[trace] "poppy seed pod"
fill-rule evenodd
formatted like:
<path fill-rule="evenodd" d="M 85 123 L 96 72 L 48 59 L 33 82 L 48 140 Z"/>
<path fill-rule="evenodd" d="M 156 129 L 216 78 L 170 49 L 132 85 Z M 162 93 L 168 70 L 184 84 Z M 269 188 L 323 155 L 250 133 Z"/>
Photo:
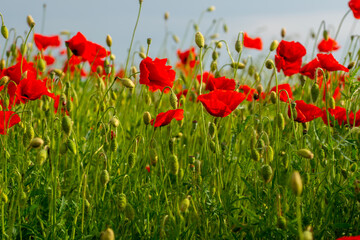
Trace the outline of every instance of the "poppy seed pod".
<path fill-rule="evenodd" d="M 176 155 L 172 154 L 170 157 L 169 162 L 169 169 L 171 174 L 176 175 L 178 174 L 179 170 L 179 164 L 178 159 Z"/>
<path fill-rule="evenodd" d="M 111 228 L 107 228 L 105 231 L 101 232 L 100 239 L 101 240 L 115 240 L 115 237 L 114 232 Z"/>
<path fill-rule="evenodd" d="M 300 196 L 302 192 L 303 188 L 303 186 L 302 182 L 301 177 L 298 171 L 294 171 L 292 175 L 290 184 L 293 191 L 296 196 Z"/>
<path fill-rule="evenodd" d="M 66 115 L 66 116 L 63 117 L 62 122 L 62 129 L 65 134 L 69 136 L 71 132 L 72 128 L 72 121 L 70 117 Z"/>
<path fill-rule="evenodd" d="M 33 17 L 30 15 L 28 15 L 26 20 L 29 27 L 31 28 L 35 26 L 35 23 Z"/>
<path fill-rule="evenodd" d="M 134 220 L 135 216 L 135 211 L 133 207 L 128 203 L 127 202 L 125 209 L 124 208 L 124 213 L 125 217 L 129 219 L 130 221 Z"/>
<path fill-rule="evenodd" d="M 311 93 L 312 101 L 315 102 L 316 102 L 316 101 L 318 98 L 320 91 L 319 85 L 316 83 L 311 87 Z"/>
<path fill-rule="evenodd" d="M 299 149 L 297 152 L 298 155 L 304 158 L 311 159 L 315 156 L 314 155 L 310 150 L 306 149 Z"/>
<path fill-rule="evenodd" d="M 130 88 L 131 89 L 135 87 L 135 85 L 133 81 L 128 78 L 122 78 L 120 79 L 124 87 L 125 86 L 126 88 Z"/>
<path fill-rule="evenodd" d="M 203 36 L 202 33 L 198 32 L 195 34 L 195 42 L 199 48 L 203 48 L 205 44 L 205 41 Z"/>
<path fill-rule="evenodd" d="M 271 69 L 273 69 L 274 64 L 273 61 L 274 60 L 268 59 L 267 59 L 265 63 L 266 68 Z"/>
<path fill-rule="evenodd" d="M 261 175 L 265 182 L 266 183 L 270 182 L 270 181 L 272 177 L 273 171 L 270 165 L 266 164 L 261 167 Z"/>
<path fill-rule="evenodd" d="M 37 137 L 33 138 L 30 142 L 30 147 L 34 148 L 38 148 L 42 146 L 44 143 L 44 142 L 41 138 Z"/>
<path fill-rule="evenodd" d="M 187 211 L 190 205 L 190 201 L 188 197 L 187 197 L 181 201 L 179 207 L 180 211 L 183 213 Z"/>
<path fill-rule="evenodd" d="M 169 98 L 170 102 L 170 103 L 173 109 L 177 109 L 178 99 L 176 95 L 172 90 L 169 97 L 170 99 Z"/>
<path fill-rule="evenodd" d="M 273 40 L 270 46 L 270 50 L 271 52 L 277 49 L 277 48 L 279 44 L 280 43 L 276 40 Z"/>
<path fill-rule="evenodd" d="M 100 181 L 103 186 L 104 186 L 109 182 L 110 178 L 108 171 L 105 169 L 101 172 L 100 179 Z"/>
<path fill-rule="evenodd" d="M 111 47 L 112 45 L 112 37 L 109 35 L 107 35 L 106 39 L 106 43 L 108 47 Z"/>
<path fill-rule="evenodd" d="M 151 121 L 151 115 L 147 110 L 145 113 L 144 111 L 143 117 L 143 121 L 145 125 L 148 125 Z"/>
<path fill-rule="evenodd" d="M 151 38 L 147 38 L 147 44 L 150 45 L 152 41 L 152 39 Z"/>
<path fill-rule="evenodd" d="M 8 35 L 9 35 L 7 27 L 4 25 L 2 25 L 1 28 L 1 32 L 2 36 L 6 39 L 8 39 Z"/>
<path fill-rule="evenodd" d="M 120 211 L 124 211 L 127 204 L 127 199 L 125 194 L 123 193 L 122 192 L 119 196 L 118 201 L 118 207 Z"/>

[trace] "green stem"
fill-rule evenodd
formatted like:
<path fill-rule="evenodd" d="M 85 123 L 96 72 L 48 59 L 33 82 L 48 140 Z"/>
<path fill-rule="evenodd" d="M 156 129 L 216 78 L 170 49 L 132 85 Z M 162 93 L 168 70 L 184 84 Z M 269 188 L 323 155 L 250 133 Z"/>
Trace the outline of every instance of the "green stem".
<path fill-rule="evenodd" d="M 349 9 L 342 18 L 337 29 L 337 31 L 335 35 L 334 40 L 336 41 L 338 35 L 344 20 L 345 20 L 346 16 L 351 12 L 351 9 Z"/>

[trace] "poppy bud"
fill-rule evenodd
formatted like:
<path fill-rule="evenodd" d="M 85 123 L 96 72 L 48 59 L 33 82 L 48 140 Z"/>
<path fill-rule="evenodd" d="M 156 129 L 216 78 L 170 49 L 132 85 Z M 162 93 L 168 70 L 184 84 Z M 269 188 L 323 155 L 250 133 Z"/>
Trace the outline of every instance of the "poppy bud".
<path fill-rule="evenodd" d="M 284 130 L 285 126 L 285 121 L 284 117 L 282 113 L 279 113 L 276 118 L 277 123 L 278 127 L 280 130 Z"/>
<path fill-rule="evenodd" d="M 263 92 L 263 88 L 262 84 L 258 84 L 260 85 L 257 85 L 256 90 L 257 91 L 259 95 Z"/>
<path fill-rule="evenodd" d="M 151 148 L 150 149 L 150 153 L 149 151 L 150 158 L 150 162 L 152 166 L 155 166 L 156 165 L 158 160 L 158 156 L 156 150 L 157 149 Z"/>
<path fill-rule="evenodd" d="M 323 37 L 325 41 L 327 41 L 329 37 L 328 31 L 326 30 L 324 30 L 323 33 Z"/>
<path fill-rule="evenodd" d="M 336 106 L 334 97 L 330 96 L 328 99 L 328 108 L 335 109 L 335 105 Z"/>
<path fill-rule="evenodd" d="M 267 153 L 266 151 L 267 155 L 268 162 L 272 163 L 271 162 L 273 161 L 274 153 L 273 148 L 271 146 L 267 146 Z"/>
<path fill-rule="evenodd" d="M 35 25 L 35 23 L 33 17 L 30 15 L 28 15 L 26 21 L 27 19 L 27 23 L 30 28 L 34 27 Z"/>
<path fill-rule="evenodd" d="M 42 166 L 45 161 L 46 160 L 48 156 L 48 152 L 47 149 L 42 149 L 38 152 L 37 156 L 36 161 L 39 166 Z"/>
<path fill-rule="evenodd" d="M 272 60 L 271 59 L 267 59 L 265 63 L 266 68 L 271 69 L 273 69 L 274 64 Z"/>
<path fill-rule="evenodd" d="M 212 139 L 213 139 L 216 133 L 216 125 L 212 122 L 210 123 L 209 124 L 209 134 Z"/>
<path fill-rule="evenodd" d="M 114 54 L 110 54 L 110 60 L 113 61 L 117 58 L 116 57 Z"/>
<path fill-rule="evenodd" d="M 6 84 L 10 79 L 8 76 L 3 76 L 0 80 L 0 86 L 2 86 Z"/>
<path fill-rule="evenodd" d="M 117 143 L 115 139 L 114 139 L 112 140 L 111 140 L 110 144 L 110 148 L 111 152 L 115 152 L 117 149 Z"/>
<path fill-rule="evenodd" d="M 106 43 L 108 47 L 111 47 L 112 45 L 112 37 L 109 35 L 107 35 L 106 39 Z"/>
<path fill-rule="evenodd" d="M 108 171 L 105 169 L 101 172 L 100 179 L 100 181 L 103 186 L 104 186 L 109 182 L 110 178 Z"/>
<path fill-rule="evenodd" d="M 74 141 L 70 139 L 68 139 L 66 143 L 68 149 L 75 155 L 77 154 L 76 145 Z"/>
<path fill-rule="evenodd" d="M 250 65 L 248 69 L 248 74 L 251 76 L 253 76 L 256 70 L 254 65 Z"/>
<path fill-rule="evenodd" d="M 281 36 L 283 39 L 286 35 L 286 30 L 287 29 L 283 28 L 281 30 Z"/>
<path fill-rule="evenodd" d="M 147 105 L 151 105 L 152 100 L 151 99 L 150 95 L 148 92 L 144 95 L 145 101 L 145 102 Z"/>
<path fill-rule="evenodd" d="M 256 82 L 260 82 L 261 78 L 260 79 L 260 74 L 257 72 L 256 71 L 254 75 L 254 79 Z M 260 93 L 259 92 L 259 94 L 260 94 Z"/>
<path fill-rule="evenodd" d="M 101 232 L 100 239 L 101 240 L 115 240 L 115 237 L 114 232 L 111 228 L 107 228 L 105 231 Z"/>
<path fill-rule="evenodd" d="M 190 205 L 190 201 L 188 197 L 187 197 L 181 201 L 179 207 L 180 211 L 183 213 L 187 211 Z"/>
<path fill-rule="evenodd" d="M 214 72 L 217 70 L 217 61 L 212 61 L 210 67 L 211 71 Z"/>
<path fill-rule="evenodd" d="M 67 153 L 68 148 L 66 142 L 65 144 L 61 144 L 60 147 L 60 153 L 63 155 Z"/>
<path fill-rule="evenodd" d="M 203 48 L 205 44 L 205 41 L 203 36 L 202 33 L 198 32 L 195 34 L 195 42 L 199 48 Z"/>
<path fill-rule="evenodd" d="M 242 50 L 242 46 L 243 48 L 241 41 L 239 40 L 238 39 L 235 43 L 235 48 L 236 52 L 240 53 Z"/>
<path fill-rule="evenodd" d="M 272 91 L 270 94 L 270 99 L 273 104 L 277 103 L 276 102 L 277 95 L 275 91 Z"/>
<path fill-rule="evenodd" d="M 307 230 L 306 229 L 303 233 L 303 240 L 313 240 L 313 235 L 311 231 Z"/>
<path fill-rule="evenodd" d="M 124 87 L 125 86 L 126 88 L 130 88 L 131 89 L 135 87 L 135 85 L 133 81 L 128 78 L 122 78 L 120 79 Z"/>
<path fill-rule="evenodd" d="M 34 148 L 38 148 L 42 146 L 44 143 L 44 142 L 41 138 L 37 137 L 33 138 L 30 142 L 30 147 Z"/>
<path fill-rule="evenodd" d="M 137 157 L 136 153 L 132 152 L 134 153 L 131 153 L 128 157 L 128 164 L 130 168 L 133 168 L 135 165 Z"/>
<path fill-rule="evenodd" d="M 347 67 L 349 70 L 351 69 L 355 66 L 356 62 L 354 61 L 353 61 L 349 63 Z"/>
<path fill-rule="evenodd" d="M 117 128 L 119 126 L 120 122 L 116 116 L 114 116 L 110 119 L 110 123 L 113 127 Z"/>
<path fill-rule="evenodd" d="M 175 43 L 179 43 L 180 41 L 180 40 L 177 35 L 173 34 L 172 37 Z"/>
<path fill-rule="evenodd" d="M 1 33 L 4 38 L 7 39 L 9 34 L 8 31 L 7 27 L 4 25 L 2 25 L 1 28 Z"/>
<path fill-rule="evenodd" d="M 148 125 L 150 123 L 151 119 L 151 114 L 150 113 L 146 111 L 145 113 L 144 111 L 143 117 L 143 121 L 145 125 Z"/>
<path fill-rule="evenodd" d="M 266 164 L 262 166 L 261 169 L 261 174 L 265 182 L 266 183 L 270 182 L 270 181 L 272 177 L 273 172 L 271 166 L 267 164 Z"/>
<path fill-rule="evenodd" d="M 127 199 L 125 194 L 123 193 L 122 192 L 119 196 L 118 203 L 118 207 L 120 211 L 124 211 L 127 204 Z"/>
<path fill-rule="evenodd" d="M 40 58 L 38 61 L 38 64 L 37 65 L 40 72 L 44 72 L 44 71 L 46 67 L 46 61 L 44 59 Z"/>
<path fill-rule="evenodd" d="M 214 40 L 212 39 L 216 39 L 220 36 L 216 33 L 212 35 L 211 34 L 210 39 Z"/>
<path fill-rule="evenodd" d="M 0 64 L 0 70 L 1 70 L 5 69 L 6 65 L 6 63 L 4 59 L 1 59 Z"/>
<path fill-rule="evenodd" d="M 62 129 L 65 134 L 69 136 L 71 132 L 72 128 L 72 121 L 70 117 L 66 115 L 66 116 L 63 117 L 62 122 Z"/>
<path fill-rule="evenodd" d="M 211 12 L 215 10 L 215 6 L 211 6 L 207 8 L 207 12 Z"/>
<path fill-rule="evenodd" d="M 294 171 L 292 175 L 290 184 L 293 191 L 296 196 L 300 196 L 302 192 L 303 188 L 303 186 L 302 182 L 301 177 L 298 171 Z"/>
<path fill-rule="evenodd" d="M 176 155 L 172 154 L 170 157 L 169 162 L 169 169 L 171 174 L 176 175 L 178 174 L 179 170 L 179 164 L 178 159 Z"/>
<path fill-rule="evenodd" d="M 228 28 L 227 24 L 224 24 L 223 26 L 223 30 L 226 34 L 228 32 Z"/>
<path fill-rule="evenodd" d="M 174 147 L 176 139 L 177 138 L 170 138 L 169 141 L 169 149 L 172 154 L 174 154 L 174 149 L 175 145 Z"/>
<path fill-rule="evenodd" d="M 232 68 L 237 69 L 244 69 L 245 68 L 245 64 L 244 64 L 240 62 L 233 62 L 231 65 Z"/>
<path fill-rule="evenodd" d="M 287 222 L 285 217 L 281 216 L 279 216 L 277 220 L 277 227 L 281 229 L 286 229 L 287 225 Z"/>
<path fill-rule="evenodd" d="M 302 157 L 304 158 L 311 159 L 315 156 L 314 155 L 310 150 L 306 149 L 301 149 L 297 151 L 297 154 Z"/>
<path fill-rule="evenodd" d="M 279 44 L 280 43 L 276 40 L 273 40 L 270 46 L 270 50 L 271 52 L 277 49 L 277 48 Z"/>
<path fill-rule="evenodd" d="M 218 52 L 217 51 L 213 51 L 212 55 L 212 59 L 215 60 L 217 60 L 218 56 Z"/>
<path fill-rule="evenodd" d="M 27 50 L 27 48 L 26 44 L 22 43 L 20 47 L 20 51 L 22 55 L 26 55 L 25 54 Z"/>
<path fill-rule="evenodd" d="M 169 16 L 169 12 L 165 12 L 164 17 L 165 22 L 167 19 L 168 21 Z"/>
<path fill-rule="evenodd" d="M 260 159 L 260 153 L 256 150 L 258 149 L 253 148 L 252 150 L 251 148 L 251 158 L 255 161 L 259 161 Z"/>
<path fill-rule="evenodd" d="M 124 208 L 124 213 L 125 217 L 129 219 L 130 221 L 134 220 L 135 216 L 135 211 L 133 207 L 128 203 L 127 202 L 125 209 Z"/>
<path fill-rule="evenodd" d="M 316 82 L 315 85 L 314 83 L 311 89 L 311 94 L 313 102 L 317 102 L 316 101 L 318 98 L 320 91 L 319 86 Z"/>
<path fill-rule="evenodd" d="M 169 97 L 170 99 L 170 103 L 173 109 L 177 109 L 178 99 L 174 92 L 172 90 L 171 93 Z"/>

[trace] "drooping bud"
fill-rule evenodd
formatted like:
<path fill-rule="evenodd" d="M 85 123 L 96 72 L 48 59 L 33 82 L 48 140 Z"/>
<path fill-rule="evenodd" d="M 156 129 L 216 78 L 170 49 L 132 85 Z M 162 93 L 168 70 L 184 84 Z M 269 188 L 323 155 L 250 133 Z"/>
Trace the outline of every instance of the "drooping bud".
<path fill-rule="evenodd" d="M 8 76 L 3 76 L 0 80 L 0 86 L 2 86 L 6 84 L 10 79 Z"/>
<path fill-rule="evenodd" d="M 48 152 L 47 149 L 42 149 L 38 152 L 37 156 L 36 161 L 39 166 L 42 166 L 45 161 L 46 160 L 48 156 Z"/>
<path fill-rule="evenodd" d="M 179 37 L 177 35 L 173 34 L 172 37 L 175 43 L 179 43 L 180 41 Z"/>
<path fill-rule="evenodd" d="M 226 34 L 228 32 L 228 28 L 227 24 L 224 24 L 223 26 L 223 30 Z"/>
<path fill-rule="evenodd" d="M 128 157 L 128 164 L 130 168 L 133 168 L 135 165 L 137 157 L 136 153 L 132 152 Z"/>
<path fill-rule="evenodd" d="M 256 148 L 252 148 L 254 149 L 251 149 L 251 158 L 255 161 L 259 161 L 261 156 L 260 155 L 260 154 Z"/>
<path fill-rule="evenodd" d="M 336 104 L 335 101 L 334 97 L 332 96 L 328 97 L 328 102 L 327 100 L 328 108 L 335 109 Z"/>
<path fill-rule="evenodd" d="M 299 149 L 297 152 L 298 155 L 304 158 L 311 159 L 315 156 L 314 155 L 310 150 L 306 149 Z"/>
<path fill-rule="evenodd" d="M 217 70 L 217 61 L 212 61 L 210 67 L 211 71 L 214 72 Z"/>
<path fill-rule="evenodd" d="M 205 41 L 203 36 L 202 33 L 198 32 L 195 34 L 195 42 L 199 48 L 203 48 L 205 44 Z"/>
<path fill-rule="evenodd" d="M 120 79 L 124 87 L 125 86 L 126 88 L 130 88 L 131 89 L 135 87 L 135 85 L 133 81 L 128 78 L 122 78 Z"/>
<path fill-rule="evenodd" d="M 235 43 L 235 49 L 237 53 L 240 53 L 242 50 L 242 46 L 243 48 L 241 41 L 239 40 L 238 39 Z"/>
<path fill-rule="evenodd" d="M 30 142 L 30 147 L 34 148 L 38 148 L 42 146 L 44 143 L 44 142 L 41 138 L 37 137 L 33 138 Z"/>
<path fill-rule="evenodd" d="M 283 28 L 281 30 L 281 37 L 284 38 L 285 38 L 286 34 L 286 30 L 287 29 Z"/>
<path fill-rule="evenodd" d="M 325 41 L 327 41 L 329 37 L 329 34 L 327 30 L 324 30 L 323 33 L 323 37 Z"/>
<path fill-rule="evenodd" d="M 265 63 L 266 68 L 271 69 L 273 69 L 274 64 L 273 61 L 274 60 L 268 59 L 267 59 Z"/>
<path fill-rule="evenodd" d="M 112 37 L 109 35 L 107 35 L 106 39 L 106 43 L 108 47 L 111 47 L 112 45 Z"/>
<path fill-rule="evenodd" d="M 313 103 L 314 101 L 315 103 L 318 98 L 320 91 L 319 86 L 316 82 L 315 85 L 314 83 L 311 89 L 311 94 Z"/>
<path fill-rule="evenodd" d="M 39 72 L 44 72 L 46 68 L 46 61 L 44 59 L 40 58 L 38 61 L 38 65 L 37 63 L 38 69 L 41 71 Z"/>
<path fill-rule="evenodd" d="M 165 21 L 168 20 L 169 16 L 169 12 L 165 12 L 164 17 Z"/>
<path fill-rule="evenodd" d="M 68 149 L 75 155 L 77 154 L 77 152 L 76 145 L 74 141 L 70 139 L 68 139 L 66 143 Z"/>
<path fill-rule="evenodd" d="M 63 117 L 62 122 L 62 130 L 63 130 L 65 134 L 69 136 L 71 132 L 72 128 L 72 121 L 70 117 L 66 115 L 66 116 Z"/>
<path fill-rule="evenodd" d="M 107 228 L 105 231 L 101 232 L 100 239 L 101 240 L 115 240 L 115 237 L 114 232 L 111 228 Z"/>
<path fill-rule="evenodd" d="M 261 175 L 263 178 L 265 182 L 266 183 L 270 182 L 270 181 L 272 177 L 273 172 L 271 166 L 267 164 L 266 164 L 261 167 Z"/>
<path fill-rule="evenodd" d="M 270 99 L 273 104 L 275 104 L 276 103 L 277 95 L 275 91 L 272 91 L 270 94 Z"/>
<path fill-rule="evenodd" d="M 4 59 L 1 59 L 0 64 L 0 70 L 1 70 L 5 69 L 6 65 L 6 63 Z"/>
<path fill-rule="evenodd" d="M 179 170 L 179 164 L 178 159 L 176 155 L 172 154 L 170 157 L 169 162 L 169 169 L 171 174 L 176 175 L 178 174 Z"/>
<path fill-rule="evenodd" d="M 355 66 L 356 62 L 355 61 L 351 61 L 348 65 L 347 67 L 349 70 L 353 68 Z"/>
<path fill-rule="evenodd" d="M 117 205 L 120 211 L 124 211 L 127 204 L 127 199 L 125 194 L 123 193 L 122 192 L 119 196 L 118 200 L 118 204 Z"/>
<path fill-rule="evenodd" d="M 27 23 L 30 28 L 34 27 L 35 25 L 35 23 L 33 17 L 30 15 L 28 15 L 26 21 L 27 19 Z"/>
<path fill-rule="evenodd" d="M 240 62 L 233 62 L 232 64 L 231 62 L 231 67 L 234 69 L 244 69 L 245 68 L 245 64 L 244 64 Z"/>
<path fill-rule="evenodd" d="M 1 28 L 1 33 L 4 38 L 7 39 L 9 34 L 8 31 L 7 27 L 4 25 L 2 25 Z"/>
<path fill-rule="evenodd" d="M 109 182 L 110 178 L 108 171 L 105 169 L 101 172 L 100 179 L 100 181 L 103 186 L 104 186 Z"/>
<path fill-rule="evenodd" d="M 293 191 L 296 196 L 300 196 L 302 192 L 303 188 L 303 186 L 302 182 L 301 177 L 298 171 L 295 171 L 292 175 L 290 185 L 291 183 L 291 187 Z"/>
<path fill-rule="evenodd" d="M 134 220 L 135 216 L 135 211 L 133 207 L 128 203 L 127 202 L 125 209 L 124 208 L 124 213 L 125 217 L 129 219 L 130 221 Z"/>
<path fill-rule="evenodd" d="M 259 95 L 263 92 L 263 88 L 262 84 L 258 84 L 260 85 L 257 85 L 256 90 L 257 91 Z"/>
<path fill-rule="evenodd" d="M 188 197 L 187 197 L 181 201 L 179 207 L 180 211 L 183 213 L 187 211 L 190 205 L 190 201 Z"/>
<path fill-rule="evenodd" d="M 279 44 L 280 43 L 276 40 L 273 40 L 270 46 L 270 50 L 271 52 L 277 49 L 277 48 Z"/>
<path fill-rule="evenodd" d="M 270 163 L 272 162 L 274 157 L 274 153 L 273 149 L 270 145 L 268 146 L 267 147 L 266 155 L 269 163 Z"/>
<path fill-rule="evenodd" d="M 176 95 L 172 90 L 169 97 L 170 99 L 169 98 L 170 102 L 170 103 L 173 109 L 177 109 L 178 101 L 178 99 Z"/>
<path fill-rule="evenodd" d="M 207 8 L 207 12 L 211 12 L 215 10 L 215 6 L 211 6 Z"/>
<path fill-rule="evenodd" d="M 113 127 L 117 128 L 118 127 L 120 123 L 119 119 L 115 116 L 114 116 L 110 119 L 110 123 Z"/>

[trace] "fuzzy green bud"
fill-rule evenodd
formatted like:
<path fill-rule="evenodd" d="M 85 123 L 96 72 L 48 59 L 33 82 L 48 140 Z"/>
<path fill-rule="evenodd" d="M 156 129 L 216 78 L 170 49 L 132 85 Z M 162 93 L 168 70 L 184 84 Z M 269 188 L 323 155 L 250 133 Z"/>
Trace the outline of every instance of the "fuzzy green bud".
<path fill-rule="evenodd" d="M 108 47 L 111 47 L 112 45 L 112 37 L 109 35 L 107 35 L 106 39 L 106 43 Z"/>
<path fill-rule="evenodd" d="M 205 41 L 203 36 L 202 33 L 198 32 L 195 34 L 195 42 L 199 48 L 203 48 L 205 44 Z"/>
<path fill-rule="evenodd" d="M 212 61 L 210 67 L 211 71 L 214 72 L 217 70 L 217 61 Z"/>
<path fill-rule="evenodd" d="M 75 155 L 77 154 L 77 152 L 76 145 L 74 141 L 70 139 L 68 139 L 66 143 L 68 149 Z"/>
<path fill-rule="evenodd" d="M 37 164 L 41 166 L 42 166 L 46 159 L 47 159 L 48 155 L 48 151 L 45 149 L 41 149 L 38 153 L 36 159 Z"/>
<path fill-rule="evenodd" d="M 114 232 L 111 228 L 107 228 L 105 231 L 101 232 L 100 239 L 101 240 L 115 240 L 115 237 Z"/>
<path fill-rule="evenodd" d="M 105 169 L 101 172 L 100 177 L 100 181 L 103 186 L 104 186 L 109 182 L 110 178 L 110 176 L 107 170 Z"/>
<path fill-rule="evenodd" d="M 260 155 L 260 154 L 257 149 L 253 148 L 252 150 L 251 148 L 251 158 L 255 161 L 259 161 L 261 156 Z"/>
<path fill-rule="evenodd" d="M 270 99 L 273 104 L 276 104 L 276 101 L 277 95 L 275 91 L 272 91 L 270 94 Z"/>
<path fill-rule="evenodd" d="M 0 70 L 1 70 L 5 69 L 6 65 L 6 63 L 4 59 L 1 59 L 0 64 Z"/>
<path fill-rule="evenodd" d="M 209 122 L 209 134 L 211 138 L 212 139 L 213 139 L 216 133 L 216 127 L 215 123 L 211 122 L 210 124 Z"/>
<path fill-rule="evenodd" d="M 148 125 L 151 121 L 151 115 L 147 110 L 145 113 L 144 111 L 143 117 L 143 121 L 145 125 Z"/>
<path fill-rule="evenodd" d="M 239 40 L 238 39 L 235 43 L 235 49 L 237 53 L 240 53 L 242 50 L 242 46 L 243 48 L 241 41 Z"/>
<path fill-rule="evenodd" d="M 120 78 L 121 82 L 123 85 L 124 86 L 127 88 L 130 88 L 131 89 L 135 87 L 135 85 L 133 81 L 128 78 L 121 78 L 121 80 Z"/>
<path fill-rule="evenodd" d="M 110 144 L 110 148 L 111 152 L 115 152 L 117 149 L 117 143 L 115 139 L 114 139 L 112 140 L 111 140 Z"/>
<path fill-rule="evenodd" d="M 311 87 L 311 93 L 312 101 L 315 102 L 316 102 L 316 101 L 318 98 L 320 91 L 319 85 L 316 83 Z"/>
<path fill-rule="evenodd" d="M 232 64 L 231 62 L 231 67 L 234 69 L 244 69 L 245 68 L 245 64 L 244 64 L 240 62 L 233 62 Z"/>
<path fill-rule="evenodd" d="M 323 32 L 323 36 L 324 40 L 326 40 L 327 41 L 329 37 L 329 34 L 327 30 L 324 30 Z"/>
<path fill-rule="evenodd" d="M 281 229 L 286 229 L 287 225 L 287 222 L 285 217 L 281 216 L 279 216 L 277 220 L 277 227 Z"/>
<path fill-rule="evenodd" d="M 176 175 L 178 174 L 179 170 L 179 164 L 178 159 L 176 155 L 172 154 L 170 157 L 169 162 L 169 169 L 171 174 Z"/>
<path fill-rule="evenodd" d="M 315 156 L 314 155 L 310 150 L 306 149 L 299 149 L 297 152 L 298 155 L 304 158 L 311 159 Z"/>
<path fill-rule="evenodd" d="M 30 147 L 34 148 L 38 148 L 42 146 L 44 143 L 44 142 L 41 138 L 37 137 L 33 138 L 30 142 Z"/>
<path fill-rule="evenodd" d="M 125 217 L 129 219 L 130 221 L 134 220 L 135 216 L 135 211 L 133 207 L 128 203 L 127 203 L 125 208 L 124 211 Z"/>
<path fill-rule="evenodd" d="M 7 39 L 9 34 L 8 31 L 7 27 L 4 25 L 2 25 L 1 28 L 1 33 L 4 38 Z"/>
<path fill-rule="evenodd" d="M 176 95 L 172 90 L 169 97 L 170 103 L 173 109 L 177 109 L 178 101 L 178 99 Z"/>
<path fill-rule="evenodd" d="M 215 10 L 215 6 L 211 6 L 207 8 L 207 12 L 211 12 Z"/>
<path fill-rule="evenodd" d="M 273 40 L 270 46 L 270 50 L 271 52 L 277 49 L 277 48 L 279 44 L 280 43 L 276 40 Z"/>
<path fill-rule="evenodd" d="M 118 200 L 117 204 L 118 203 L 117 205 L 120 211 L 124 211 L 126 207 L 127 203 L 127 199 L 125 194 L 123 193 L 122 192 L 119 196 Z"/>
<path fill-rule="evenodd" d="M 303 188 L 303 186 L 302 182 L 301 177 L 298 171 L 295 171 L 292 175 L 290 184 L 293 191 L 296 196 L 300 196 L 302 192 Z"/>
<path fill-rule="evenodd" d="M 110 119 L 110 123 L 113 127 L 117 128 L 119 126 L 120 122 L 116 116 L 114 116 Z"/>
<path fill-rule="evenodd" d="M 267 152 L 267 156 L 268 162 L 272 163 L 271 162 L 273 161 L 274 156 L 274 152 L 272 147 L 271 146 L 267 146 L 267 150 L 266 154 Z"/>
<path fill-rule="evenodd" d="M 188 209 L 190 205 L 190 201 L 188 197 L 184 199 L 180 202 L 179 208 L 182 213 L 186 212 Z"/>
<path fill-rule="evenodd" d="M 327 99 L 328 101 L 327 100 L 328 108 L 335 109 L 336 104 L 335 101 L 334 97 L 330 96 L 332 97 L 330 97 Z"/>
<path fill-rule="evenodd" d="M 180 41 L 179 37 L 177 35 L 173 34 L 172 37 L 175 43 L 179 43 Z"/>
<path fill-rule="evenodd" d="M 272 177 L 273 171 L 270 165 L 266 164 L 261 167 L 261 175 L 263 178 L 265 182 L 266 183 L 270 182 L 270 181 Z"/>
<path fill-rule="evenodd" d="M 66 116 L 63 117 L 62 122 L 62 129 L 65 134 L 69 136 L 71 132 L 72 128 L 72 121 L 70 117 L 66 115 Z"/>
<path fill-rule="evenodd" d="M 33 17 L 30 15 L 28 15 L 26 21 L 27 19 L 27 23 L 30 28 L 34 27 L 35 25 L 35 23 Z"/>
<path fill-rule="evenodd" d="M 274 64 L 272 59 L 267 59 L 265 63 L 266 68 L 271 69 L 273 69 Z"/>
<path fill-rule="evenodd" d="M 135 165 L 137 158 L 137 157 L 136 153 L 132 152 L 134 153 L 129 154 L 128 159 L 128 164 L 130 168 L 133 168 Z"/>

